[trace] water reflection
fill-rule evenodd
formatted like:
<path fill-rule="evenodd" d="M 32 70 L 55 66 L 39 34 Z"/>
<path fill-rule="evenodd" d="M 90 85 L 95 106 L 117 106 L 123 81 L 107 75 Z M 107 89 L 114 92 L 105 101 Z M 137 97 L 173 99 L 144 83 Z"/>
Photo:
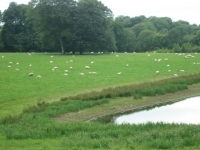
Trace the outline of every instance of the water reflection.
<path fill-rule="evenodd" d="M 117 124 L 121 124 L 125 123 L 136 124 L 151 122 L 157 123 L 155 122 L 173 123 L 177 123 L 196 124 L 200 124 L 200 97 L 192 97 L 194 98 L 189 98 L 185 100 L 169 105 L 158 107 L 153 108 L 155 109 L 148 110 L 144 110 L 127 115 L 123 115 L 114 119 L 113 122 Z"/>

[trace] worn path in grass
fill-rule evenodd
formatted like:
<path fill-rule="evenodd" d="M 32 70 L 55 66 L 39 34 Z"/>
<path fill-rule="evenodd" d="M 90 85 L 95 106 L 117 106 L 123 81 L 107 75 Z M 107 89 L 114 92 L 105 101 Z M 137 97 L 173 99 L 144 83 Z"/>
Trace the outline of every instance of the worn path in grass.
<path fill-rule="evenodd" d="M 187 90 L 179 91 L 174 93 L 170 93 L 163 95 L 154 96 L 150 97 L 143 97 L 143 99 L 136 100 L 132 97 L 119 98 L 111 99 L 109 103 L 94 107 L 81 110 L 77 112 L 68 113 L 57 117 L 58 118 L 53 118 L 57 121 L 62 122 L 68 122 L 85 121 L 89 121 L 95 119 L 99 117 L 104 116 L 111 114 L 121 113 L 132 110 L 141 109 L 147 107 L 154 106 L 170 102 L 174 102 L 185 99 L 190 97 L 199 96 L 200 94 L 200 84 L 193 84 L 195 85 L 190 85 Z"/>

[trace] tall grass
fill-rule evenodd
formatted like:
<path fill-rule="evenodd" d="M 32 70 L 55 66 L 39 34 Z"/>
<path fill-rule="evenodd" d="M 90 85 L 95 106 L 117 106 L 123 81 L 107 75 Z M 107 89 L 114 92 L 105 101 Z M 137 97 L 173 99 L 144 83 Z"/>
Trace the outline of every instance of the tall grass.
<path fill-rule="evenodd" d="M 119 86 L 107 88 L 100 90 L 96 91 L 92 91 L 84 93 L 82 93 L 72 96 L 65 97 L 61 98 L 62 101 L 69 100 L 96 100 L 104 98 L 123 97 L 134 96 L 135 99 L 142 98 L 142 96 L 148 96 L 163 95 L 167 93 L 173 93 L 177 91 L 188 89 L 188 85 L 189 85 L 200 82 L 200 74 L 192 74 L 190 75 L 173 78 L 164 79 L 156 81 L 146 82 L 138 84 L 132 84 Z"/>
<path fill-rule="evenodd" d="M 154 124 L 150 123 L 137 125 L 132 125 L 126 124 L 122 125 L 89 123 L 70 123 L 64 124 L 62 123 L 56 124 L 46 120 L 39 120 L 42 122 L 40 124 L 36 124 L 34 119 L 30 124 L 20 124 L 10 125 L 2 128 L 4 134 L 6 134 L 8 139 L 17 139 L 19 143 L 22 139 L 31 139 L 38 140 L 36 139 L 57 138 L 61 137 L 59 148 L 67 148 L 74 149 L 72 148 L 81 149 L 93 149 L 97 148 L 104 149 L 181 149 L 188 148 L 192 149 L 196 148 L 198 149 L 200 145 L 199 140 L 199 134 L 200 130 L 199 125 L 171 124 L 166 124 L 160 123 Z M 48 144 L 51 145 L 51 143 Z"/>

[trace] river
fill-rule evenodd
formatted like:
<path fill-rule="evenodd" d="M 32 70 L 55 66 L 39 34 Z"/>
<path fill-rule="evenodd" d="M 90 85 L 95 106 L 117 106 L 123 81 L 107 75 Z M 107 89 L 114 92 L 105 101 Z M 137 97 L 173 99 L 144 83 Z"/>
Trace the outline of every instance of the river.
<path fill-rule="evenodd" d="M 200 97 L 193 97 L 175 103 L 153 108 L 149 110 L 143 110 L 129 114 L 118 116 L 113 118 L 112 122 L 113 122 L 116 124 L 122 124 L 127 123 L 134 124 L 138 124 L 150 122 L 156 123 L 157 122 L 172 123 L 176 123 L 195 124 L 200 124 Z"/>

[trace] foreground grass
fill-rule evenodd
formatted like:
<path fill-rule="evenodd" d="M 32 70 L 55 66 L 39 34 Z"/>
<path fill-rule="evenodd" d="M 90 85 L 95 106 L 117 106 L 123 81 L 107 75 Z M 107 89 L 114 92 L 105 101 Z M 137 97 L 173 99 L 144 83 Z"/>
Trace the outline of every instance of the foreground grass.
<path fill-rule="evenodd" d="M 145 124 L 135 125 L 123 124 L 125 125 L 104 124 L 92 122 L 73 122 L 61 123 L 53 121 L 51 118 L 63 113 L 77 111 L 80 113 L 82 109 L 110 102 L 106 99 L 101 99 L 97 100 L 89 100 L 85 101 L 75 100 L 71 100 L 55 102 L 49 104 L 44 102 L 40 103 L 36 106 L 28 107 L 30 108 L 24 110 L 22 114 L 11 117 L 8 117 L 0 120 L 0 141 L 5 144 L 1 145 L 3 149 L 13 149 L 12 145 L 7 141 L 17 143 L 15 148 L 30 147 L 29 144 L 32 140 L 33 144 L 30 148 L 34 149 L 40 148 L 45 149 L 114 149 L 184 149 L 197 149 L 200 147 L 199 138 L 199 132 L 200 130 L 199 125 L 173 124 L 156 123 L 156 124 L 149 123 Z M 132 105 L 138 107 L 134 104 L 146 105 L 153 104 L 152 102 L 159 102 L 154 100 L 151 102 L 145 98 L 145 100 L 133 100 L 132 96 Z M 194 75 L 190 75 L 188 79 L 181 84 L 192 84 L 191 81 L 197 81 L 190 77 Z M 159 85 L 164 82 L 162 80 L 153 83 Z M 51 142 L 47 147 L 46 140 Z M 193 76 L 198 79 L 199 79 L 199 76 Z M 178 83 L 183 82 L 180 79 Z M 37 141 L 37 146 L 34 142 Z M 139 90 L 143 92 L 143 89 Z M 44 140 L 44 143 L 40 142 Z"/>
<path fill-rule="evenodd" d="M 53 101 L 58 101 L 62 97 L 73 95 L 78 92 L 83 93 L 91 90 L 128 84 L 139 83 L 152 80 L 157 80 L 172 77 L 174 73 L 180 75 L 200 72 L 200 66 L 192 64 L 195 62 L 197 63 L 200 59 L 200 55 L 192 54 L 196 57 L 185 59 L 184 56 L 180 56 L 173 54 L 151 54 L 150 58 L 147 54 L 118 54 L 119 57 L 114 56 L 117 54 L 103 55 L 91 55 L 77 56 L 73 57 L 70 55 L 63 56 L 58 54 L 32 54 L 30 55 L 22 53 L 1 53 L 0 55 L 5 57 L 0 59 L 0 74 L 1 72 L 0 81 L 0 117 L 6 116 L 9 114 L 15 114 L 23 111 L 23 109 L 36 104 L 42 101 L 50 102 Z M 56 66 L 60 67 L 56 72 L 51 70 Z M 68 76 L 64 76 L 64 70 L 69 70 Z M 88 74 L 89 71 L 94 72 L 98 73 L 95 75 Z M 31 72 L 35 73 L 33 77 L 27 76 Z M 160 62 L 154 62 L 154 59 L 163 59 Z M 36 75 L 41 75 L 42 79 L 36 79 Z M 11 68 L 8 68 L 8 62 L 12 62 Z M 90 66 L 89 70 L 85 69 L 86 64 Z M 160 74 L 155 74 L 156 69 L 160 71 Z M 81 71 L 86 74 L 84 76 L 80 76 Z M 180 70 L 185 70 L 185 73 L 180 74 Z M 68 69 L 72 65 L 73 70 Z M 73 63 L 70 63 L 69 60 L 73 60 Z M 167 72 L 170 68 L 171 73 Z M 120 75 L 116 74 L 121 71 Z M 49 62 L 53 60 L 53 64 Z M 90 61 L 94 61 L 93 65 Z M 19 65 L 15 65 L 18 61 Z M 125 66 L 129 63 L 129 67 Z M 164 60 L 166 57 L 169 60 Z"/>

